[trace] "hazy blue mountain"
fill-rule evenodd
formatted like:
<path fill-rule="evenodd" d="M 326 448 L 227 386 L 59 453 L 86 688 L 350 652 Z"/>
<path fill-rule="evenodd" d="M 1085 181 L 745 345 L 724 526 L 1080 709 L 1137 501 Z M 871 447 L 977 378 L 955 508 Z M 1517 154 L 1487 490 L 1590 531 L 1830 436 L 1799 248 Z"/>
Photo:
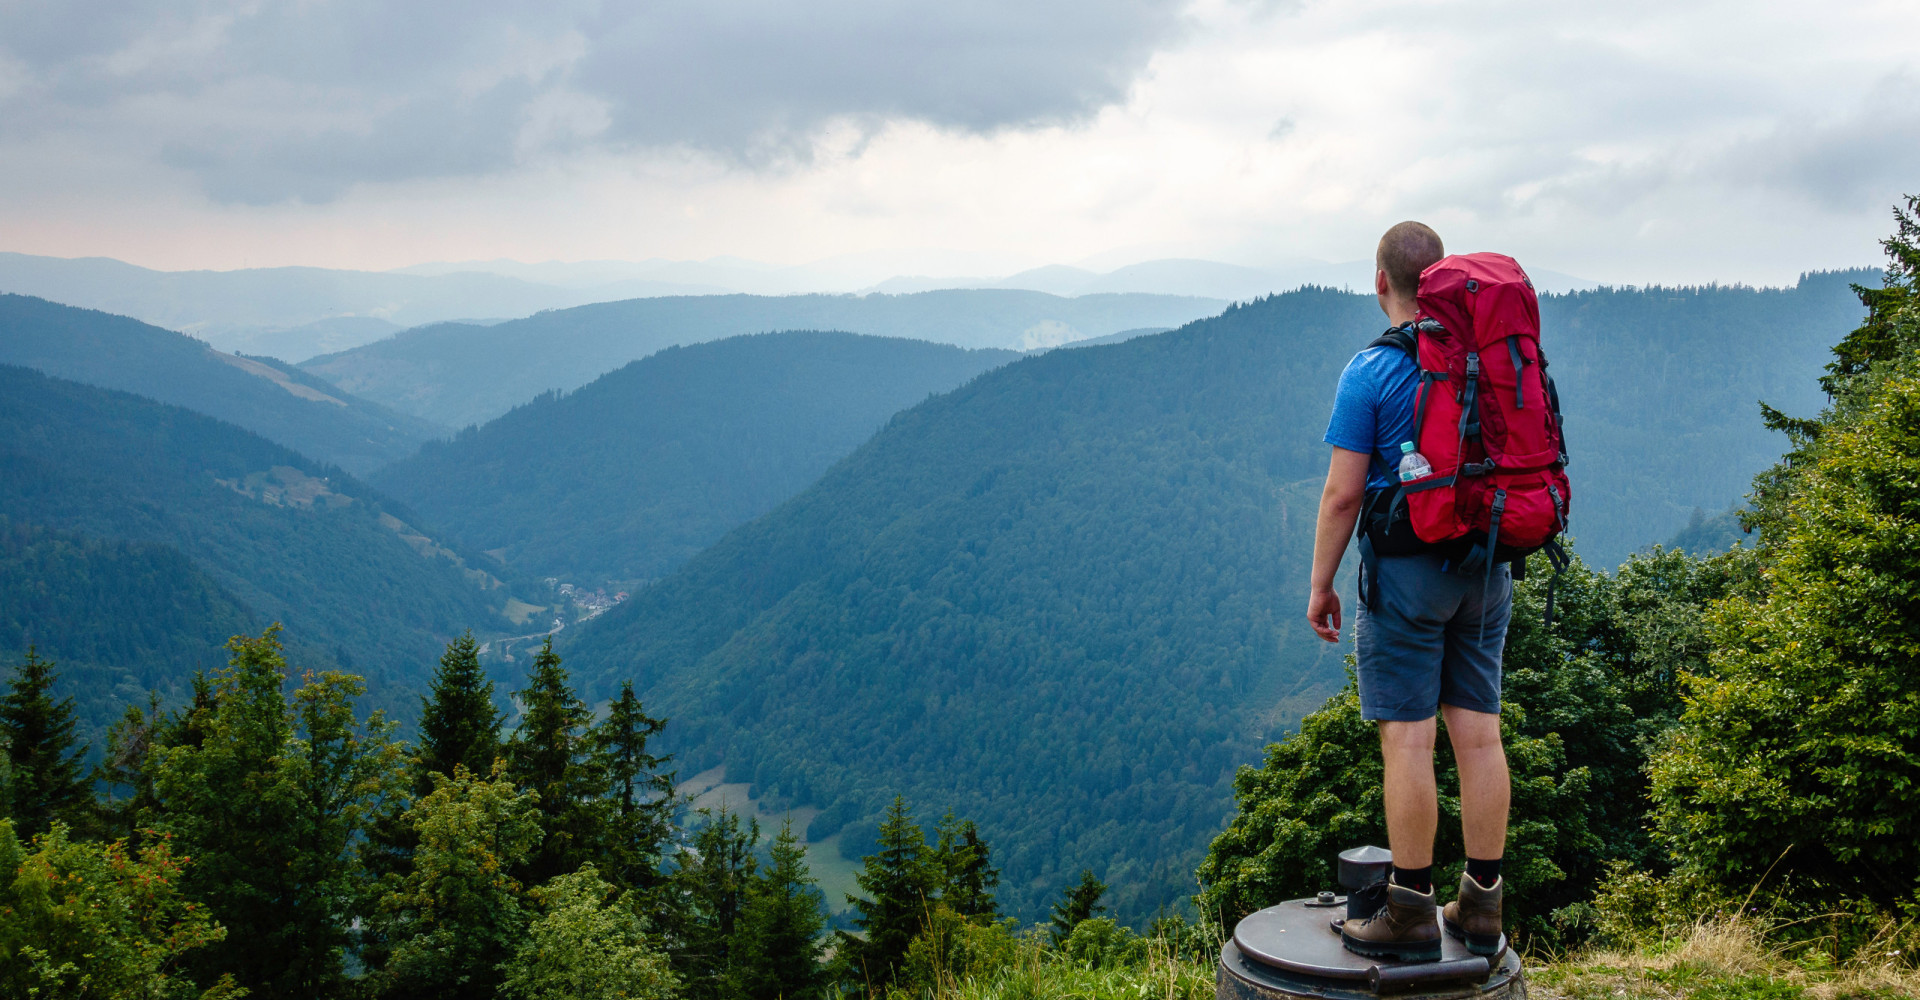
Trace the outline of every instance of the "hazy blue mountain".
<path fill-rule="evenodd" d="M 17 295 L 0 295 L 0 363 L 19 365 L 80 382 L 132 392 L 219 417 L 300 452 L 355 473 L 364 473 L 412 453 L 421 442 L 446 432 L 427 421 L 349 395 L 332 384 L 270 358 L 252 358 L 218 352 L 196 339 L 124 317 Z"/>
<path fill-rule="evenodd" d="M 542 310 L 644 295 L 699 293 L 710 289 L 660 281 L 618 281 L 592 287 L 561 287 L 493 273 L 461 272 L 428 275 L 302 267 L 258 268 L 223 271 L 158 271 L 106 258 L 71 259 L 0 252 L 0 291 L 29 295 L 130 316 L 153 324 L 190 333 L 223 349 L 273 355 L 292 362 L 349 345 L 341 341 L 358 335 L 360 344 L 389 332 L 371 324 L 311 327 L 318 322 L 339 319 L 373 319 L 400 328 L 466 317 L 524 316 Z"/>
<path fill-rule="evenodd" d="M 1235 301 L 1244 301 L 1305 286 L 1323 286 L 1365 292 L 1373 286 L 1374 267 L 1370 259 L 1335 263 L 1303 258 L 1260 268 L 1206 260 L 1173 258 L 1137 262 L 1106 271 L 1056 264 L 1029 269 L 1004 277 L 959 277 L 897 276 L 862 291 L 902 293 L 961 288 L 1024 289 L 1065 296 L 1107 293 L 1140 293 L 1196 296 Z M 1541 291 L 1566 292 L 1596 289 L 1598 283 L 1545 269 L 1530 270 Z"/>
<path fill-rule="evenodd" d="M 1301 620 L 1314 514 L 1328 453 L 1321 439 L 1337 373 L 1383 324 L 1372 297 L 1309 289 L 1263 300 L 1165 334 L 1024 358 L 905 412 L 801 495 L 726 536 L 673 575 L 568 637 L 568 661 L 599 695 L 629 676 L 675 725 L 669 732 L 689 769 L 725 763 L 729 779 L 824 809 L 810 834 L 867 830 L 892 794 L 978 819 L 1006 866 L 1005 900 L 1022 916 L 1035 918 L 1082 865 L 1121 887 L 1115 910 L 1132 919 L 1189 892 L 1193 860 L 1222 822 L 1231 772 L 1340 682 L 1342 648 L 1317 642 Z M 1600 564 L 1675 533 L 1698 505 L 1721 509 L 1781 447 L 1759 424 L 1756 398 L 1802 413 L 1817 407 L 1822 349 L 1859 320 L 1845 275 L 1816 275 L 1787 290 L 1685 289 L 1583 293 L 1546 299 L 1547 351 L 1566 398 L 1579 549 Z"/>
<path fill-rule="evenodd" d="M 544 395 L 450 441 L 430 443 L 415 456 L 376 473 L 371 482 L 476 549 L 491 551 L 523 574 L 626 586 L 667 573 L 726 532 L 800 491 L 902 409 L 1020 356 L 1012 351 L 970 350 L 924 341 L 826 332 L 789 332 L 746 336 L 660 351 L 569 393 Z"/>
<path fill-rule="evenodd" d="M 507 628 L 505 586 L 414 526 L 414 516 L 343 473 L 221 420 L 145 398 L 57 379 L 23 368 L 0 365 L 0 518 L 88 539 L 175 548 L 259 622 L 281 622 L 305 652 L 302 667 L 350 667 L 390 694 L 426 677 L 444 642 L 467 627 L 496 632 Z M 35 639 L 53 645 L 51 625 L 26 623 Z"/>
<path fill-rule="evenodd" d="M 1105 336 L 1076 341 L 1061 345 L 1065 349 L 1075 349 L 1123 342 L 1142 336 L 1148 336 L 1166 332 L 1171 328 L 1163 327 L 1147 327 L 1138 329 L 1126 330 Z"/>
<path fill-rule="evenodd" d="M 549 389 L 568 390 L 665 347 L 783 329 L 822 329 L 932 341 L 973 348 L 1035 349 L 1145 326 L 1171 326 L 1215 312 L 1225 303 L 1197 298 L 1137 295 L 1098 295 L 1069 299 L 1030 291 L 969 290 L 900 295 L 759 297 L 746 295 L 647 298 L 554 311 L 482 329 L 454 323 L 417 329 L 346 352 L 312 359 L 301 366 L 350 392 L 455 428 L 484 422 Z"/>

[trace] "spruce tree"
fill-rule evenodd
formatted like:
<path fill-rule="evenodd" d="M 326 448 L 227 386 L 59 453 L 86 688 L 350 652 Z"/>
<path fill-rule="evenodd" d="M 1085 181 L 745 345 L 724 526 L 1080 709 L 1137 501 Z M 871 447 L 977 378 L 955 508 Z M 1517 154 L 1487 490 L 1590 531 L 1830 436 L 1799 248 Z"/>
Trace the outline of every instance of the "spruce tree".
<path fill-rule="evenodd" d="M 464 766 L 474 774 L 488 774 L 500 750 L 501 716 L 493 702 L 493 683 L 486 678 L 478 659 L 477 646 L 470 629 L 463 636 L 448 644 L 433 678 L 429 696 L 423 700 L 419 726 L 419 739 L 414 794 L 421 797 L 433 789 L 432 773 L 451 775 L 455 766 Z"/>
<path fill-rule="evenodd" d="M 686 985 L 687 997 L 708 1000 L 728 996 L 736 974 L 733 947 L 758 866 L 754 851 L 760 836 L 757 820 L 743 825 L 739 816 L 723 809 L 716 814 L 701 811 L 707 822 L 694 834 L 693 843 L 675 874 L 676 889 L 685 909 L 672 958 Z"/>
<path fill-rule="evenodd" d="M 597 858 L 605 845 L 602 795 L 605 787 L 591 739 L 592 711 L 577 697 L 549 636 L 534 661 L 525 688 L 515 692 L 523 713 L 506 748 L 507 774 L 518 786 L 536 793 L 544 837 L 519 874 L 529 884 L 538 884 Z"/>
<path fill-rule="evenodd" d="M 848 895 L 847 900 L 856 912 L 854 924 L 865 933 L 865 938 L 841 931 L 837 945 L 852 979 L 875 987 L 892 982 L 913 939 L 919 934 L 945 878 L 925 840 L 924 832 L 915 824 L 903 797 L 896 796 L 881 824 L 878 853 L 863 857 L 863 870 L 856 878 L 857 886 L 871 898 Z"/>
<path fill-rule="evenodd" d="M 1061 901 L 1053 907 L 1050 933 L 1053 945 L 1057 947 L 1061 946 L 1079 924 L 1107 908 L 1098 902 L 1109 887 L 1097 879 L 1091 869 L 1084 869 L 1077 883 L 1066 888 Z"/>
<path fill-rule="evenodd" d="M 991 923 L 997 915 L 997 907 L 992 890 L 998 886 L 1000 872 L 991 865 L 989 846 L 980 838 L 975 822 L 958 821 L 950 810 L 938 826 L 934 854 L 946 878 L 940 897 L 945 905 L 957 914 L 977 923 Z"/>
<path fill-rule="evenodd" d="M 412 800 L 417 801 L 435 789 L 434 775 L 450 776 L 457 767 L 465 767 L 471 774 L 488 775 L 501 751 L 502 716 L 494 704 L 494 686 L 482 670 L 473 634 L 470 630 L 447 645 L 432 679 L 428 696 L 422 698 L 417 747 L 410 776 L 410 795 L 392 797 L 372 823 L 368 839 L 359 849 L 363 864 L 377 877 L 400 877 L 406 873 L 417 840 L 413 826 L 403 817 Z M 362 940 L 363 959 L 376 966 L 384 961 L 388 943 L 372 932 Z"/>
<path fill-rule="evenodd" d="M 364 876 L 349 848 L 365 834 L 367 819 L 388 789 L 404 781 L 400 750 L 391 738 L 391 727 L 377 716 L 357 726 L 352 703 L 364 690 L 357 678 L 332 672 L 308 676 L 290 704 L 283 691 L 287 673 L 275 625 L 258 637 L 237 636 L 229 642 L 231 666 L 219 675 L 211 713 L 194 718 L 200 744 L 166 747 L 153 752 L 157 824 L 193 862 L 184 882 L 188 896 L 215 914 L 226 927 L 246 930 L 194 954 L 189 961 L 209 978 L 228 972 L 256 998 L 305 998 L 338 994 L 345 986 L 344 954 Z"/>
<path fill-rule="evenodd" d="M 151 694 L 146 710 L 130 704 L 121 719 L 109 728 L 105 755 L 94 771 L 94 780 L 105 788 L 106 798 L 100 807 L 102 825 L 109 839 L 134 838 L 157 803 L 153 790 L 152 774 L 147 765 L 150 753 L 158 746 L 165 733 L 166 717 L 157 694 Z"/>
<path fill-rule="evenodd" d="M 609 795 L 606 855 L 599 866 L 614 884 L 649 894 L 664 882 L 659 866 L 674 834 L 673 815 L 678 806 L 674 773 L 664 769 L 672 757 L 649 753 L 648 741 L 665 730 L 666 720 L 647 716 L 629 680 L 609 707 L 607 716 L 593 731 L 593 741 Z"/>
<path fill-rule="evenodd" d="M 819 1000 L 825 981 L 820 964 L 820 935 L 824 925 L 819 892 L 805 862 L 805 848 L 798 842 L 790 819 L 783 823 L 771 846 L 769 867 L 752 885 L 737 931 L 734 949 L 736 973 L 734 993 L 748 1000 Z"/>
<path fill-rule="evenodd" d="M 8 807 L 19 835 L 24 839 L 46 831 L 56 819 L 71 824 L 83 822 L 92 797 L 81 762 L 87 747 L 76 745 L 76 722 L 72 698 L 55 701 L 50 692 L 55 679 L 54 662 L 41 659 L 30 646 L 10 683 L 8 693 L 0 699 L 0 740 L 6 743 L 11 775 Z"/>
<path fill-rule="evenodd" d="M 1709 614 L 1712 670 L 1690 678 L 1681 724 L 1649 763 L 1657 837 L 1684 871 L 1712 881 L 1732 897 L 1764 878 L 1824 913 L 1864 899 L 1894 912 L 1911 906 L 1920 877 L 1920 799 L 1920 548 L 1920 510 L 1913 485 L 1920 479 L 1920 198 L 1910 198 L 1885 246 L 1890 261 L 1883 288 L 1860 290 L 1868 321 L 1838 345 L 1824 385 L 1834 405 L 1816 421 L 1795 421 L 1770 413 L 1772 424 L 1792 435 L 1794 447 L 1780 464 L 1757 479 L 1749 521 L 1762 529 L 1759 583 L 1733 593 Z"/>

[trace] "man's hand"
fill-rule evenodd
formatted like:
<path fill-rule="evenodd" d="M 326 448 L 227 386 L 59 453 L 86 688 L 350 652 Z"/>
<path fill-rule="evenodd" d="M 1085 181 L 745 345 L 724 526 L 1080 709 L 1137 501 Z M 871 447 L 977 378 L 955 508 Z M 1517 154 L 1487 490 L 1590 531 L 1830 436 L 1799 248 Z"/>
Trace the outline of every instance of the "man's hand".
<path fill-rule="evenodd" d="M 1334 447 L 1330 462 L 1328 475 L 1318 511 L 1308 613 L 1309 620 L 1315 632 L 1330 643 L 1339 641 L 1339 630 L 1342 624 L 1340 601 L 1334 591 L 1334 580 L 1364 497 L 1370 455 Z"/>
<path fill-rule="evenodd" d="M 1314 631 L 1327 642 L 1334 643 L 1339 642 L 1339 630 L 1342 624 L 1341 603 L 1336 592 L 1330 588 L 1313 590 L 1310 595 L 1307 617 Z"/>

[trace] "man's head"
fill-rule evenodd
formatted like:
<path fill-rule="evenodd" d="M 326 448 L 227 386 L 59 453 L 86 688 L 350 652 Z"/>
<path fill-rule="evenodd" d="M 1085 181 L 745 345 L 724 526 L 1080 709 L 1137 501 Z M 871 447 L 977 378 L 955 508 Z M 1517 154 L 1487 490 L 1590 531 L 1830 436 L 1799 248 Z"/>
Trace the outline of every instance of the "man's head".
<path fill-rule="evenodd" d="M 1381 238 L 1376 251 L 1376 292 L 1382 308 L 1393 322 L 1400 323 L 1413 318 L 1419 275 L 1429 266 L 1446 256 L 1443 244 L 1436 231 L 1422 223 L 1408 220 L 1392 226 Z"/>

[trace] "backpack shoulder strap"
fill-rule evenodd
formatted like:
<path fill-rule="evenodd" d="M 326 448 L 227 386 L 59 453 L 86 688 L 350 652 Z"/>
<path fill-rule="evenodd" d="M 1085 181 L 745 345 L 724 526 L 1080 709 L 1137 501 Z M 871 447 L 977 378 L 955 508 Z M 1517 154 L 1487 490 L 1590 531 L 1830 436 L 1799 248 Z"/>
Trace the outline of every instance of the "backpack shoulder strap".
<path fill-rule="evenodd" d="M 1408 325 L 1390 328 L 1367 345 L 1365 349 L 1387 346 L 1396 347 L 1418 362 L 1418 349 L 1416 337 L 1411 324 Z"/>

